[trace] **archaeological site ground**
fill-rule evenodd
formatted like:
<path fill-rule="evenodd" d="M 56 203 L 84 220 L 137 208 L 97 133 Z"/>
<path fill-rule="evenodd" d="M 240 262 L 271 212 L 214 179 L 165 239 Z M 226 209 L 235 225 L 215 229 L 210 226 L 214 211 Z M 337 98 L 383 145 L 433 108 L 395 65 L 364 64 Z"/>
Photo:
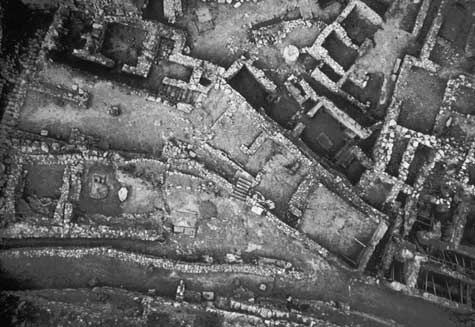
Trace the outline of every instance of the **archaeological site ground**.
<path fill-rule="evenodd" d="M 0 326 L 263 327 L 475 327 L 475 0 L 0 0 Z"/>

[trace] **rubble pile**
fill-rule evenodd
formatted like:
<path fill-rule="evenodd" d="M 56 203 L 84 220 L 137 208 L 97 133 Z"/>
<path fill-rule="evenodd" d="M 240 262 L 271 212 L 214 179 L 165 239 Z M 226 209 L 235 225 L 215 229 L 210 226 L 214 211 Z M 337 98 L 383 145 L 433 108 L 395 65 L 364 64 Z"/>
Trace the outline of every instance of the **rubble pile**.
<path fill-rule="evenodd" d="M 325 26 L 324 22 L 318 21 L 314 21 L 299 19 L 295 19 L 297 20 L 284 21 L 268 26 L 252 28 L 251 31 L 251 41 L 259 46 L 271 46 L 283 44 L 283 42 L 290 33 L 295 30 L 302 28 L 310 28 L 315 27 L 321 31 Z"/>

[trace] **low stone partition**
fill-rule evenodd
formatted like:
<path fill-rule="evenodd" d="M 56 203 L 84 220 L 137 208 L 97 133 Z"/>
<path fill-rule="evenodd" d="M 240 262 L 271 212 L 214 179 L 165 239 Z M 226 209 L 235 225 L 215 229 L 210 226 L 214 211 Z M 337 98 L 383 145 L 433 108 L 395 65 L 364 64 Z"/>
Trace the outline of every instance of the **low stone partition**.
<path fill-rule="evenodd" d="M 91 256 L 98 256 L 122 261 L 128 263 L 139 265 L 147 269 L 151 267 L 158 269 L 162 269 L 187 274 L 206 274 L 221 273 L 254 275 L 269 278 L 281 277 L 293 280 L 301 280 L 307 277 L 303 273 L 294 271 L 286 271 L 285 269 L 270 265 L 271 266 L 243 264 L 219 264 L 187 263 L 173 260 L 117 250 L 100 246 L 99 248 L 47 248 L 24 250 L 9 250 L 1 252 L 0 256 L 19 257 L 25 255 L 32 258 L 45 257 L 54 257 L 79 259 Z"/>

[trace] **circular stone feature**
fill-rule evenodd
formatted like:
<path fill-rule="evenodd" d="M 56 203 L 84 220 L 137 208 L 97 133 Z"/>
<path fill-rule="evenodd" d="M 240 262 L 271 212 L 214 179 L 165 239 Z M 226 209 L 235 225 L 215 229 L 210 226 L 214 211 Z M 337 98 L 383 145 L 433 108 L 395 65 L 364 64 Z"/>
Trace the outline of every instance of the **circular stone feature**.
<path fill-rule="evenodd" d="M 283 56 L 286 63 L 289 64 L 295 63 L 298 58 L 300 53 L 298 48 L 296 46 L 292 45 L 289 45 L 285 47 L 283 51 Z"/>

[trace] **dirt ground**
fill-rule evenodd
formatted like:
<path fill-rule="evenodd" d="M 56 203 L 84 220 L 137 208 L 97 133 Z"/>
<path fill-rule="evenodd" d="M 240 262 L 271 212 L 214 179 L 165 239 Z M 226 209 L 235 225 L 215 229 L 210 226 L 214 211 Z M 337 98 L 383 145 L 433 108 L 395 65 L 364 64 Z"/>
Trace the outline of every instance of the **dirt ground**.
<path fill-rule="evenodd" d="M 294 173 L 292 173 L 287 167 L 297 163 L 295 159 L 288 155 L 278 153 L 268 160 L 263 168 L 264 172 L 263 176 L 258 188 L 266 197 L 275 199 L 276 205 L 276 210 L 281 214 L 279 215 L 284 216 L 288 209 L 288 204 L 291 197 L 296 190 L 298 186 L 308 173 L 308 170 L 303 166 Z"/>
<path fill-rule="evenodd" d="M 107 81 L 96 81 L 92 76 L 72 71 L 56 64 L 51 64 L 41 72 L 43 79 L 53 85 L 61 84 L 71 88 L 74 83 L 94 94 L 88 109 L 81 109 L 69 104 L 59 104 L 48 97 L 33 91 L 29 91 L 24 105 L 21 111 L 19 128 L 28 131 L 39 133 L 41 129 L 48 129 L 51 135 L 67 141 L 72 128 L 78 128 L 83 132 L 98 138 L 113 148 L 118 149 L 156 153 L 160 153 L 164 142 L 171 137 L 190 139 L 187 133 L 189 126 L 182 113 L 167 105 L 146 100 L 146 96 L 142 94 L 133 94 L 128 90 Z M 115 105 L 120 105 L 121 113 L 120 117 L 114 117 L 108 114 L 108 109 Z"/>
<path fill-rule="evenodd" d="M 367 220 L 360 212 L 354 209 L 348 204 L 342 201 L 338 201 L 334 194 L 323 186 L 319 186 L 312 194 L 308 202 L 308 206 L 302 218 L 300 229 L 316 241 L 332 251 L 350 258 L 352 260 L 356 261 L 360 252 L 365 248 L 357 242 L 367 244 L 378 225 Z"/>
<path fill-rule="evenodd" d="M 43 165 L 33 165 L 24 167 L 27 172 L 25 186 L 25 195 L 35 195 L 39 197 L 44 197 L 59 198 L 60 194 L 60 188 L 62 184 L 63 175 L 65 166 L 53 165 L 49 166 Z"/>
<path fill-rule="evenodd" d="M 400 91 L 404 98 L 399 119 L 399 123 L 403 126 L 426 134 L 431 132 L 434 126 L 435 120 L 441 106 L 446 86 L 446 81 L 434 74 L 417 67 L 412 67 L 405 81 L 401 83 L 402 87 Z"/>

